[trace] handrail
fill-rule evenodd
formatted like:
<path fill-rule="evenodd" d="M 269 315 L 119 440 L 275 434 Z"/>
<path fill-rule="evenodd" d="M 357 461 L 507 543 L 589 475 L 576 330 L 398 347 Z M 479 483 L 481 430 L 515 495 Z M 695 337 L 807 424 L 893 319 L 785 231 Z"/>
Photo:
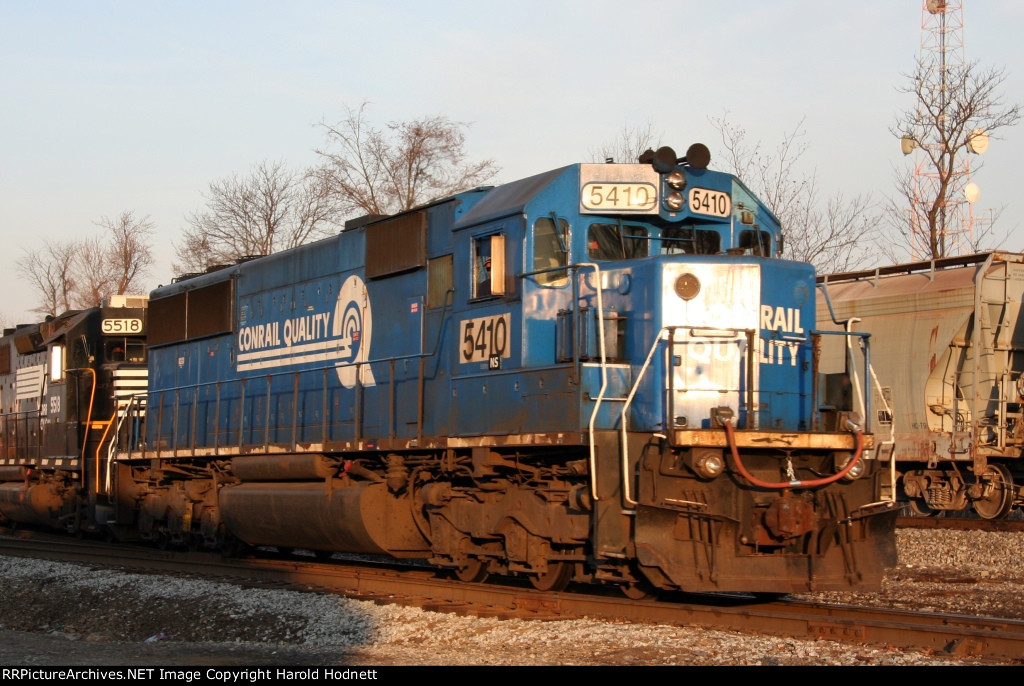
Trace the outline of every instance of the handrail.
<path fill-rule="evenodd" d="M 41 408 L 17 412 L 1 413 L 0 417 L 4 421 L 3 444 L 4 457 L 18 458 L 18 451 L 22 449 L 27 451 L 34 450 L 33 458 L 38 459 L 42 453 L 41 430 Z M 20 445 L 18 438 L 20 432 L 18 427 L 24 425 L 24 433 L 29 433 L 29 423 L 33 418 L 35 422 L 36 433 L 40 440 L 36 445 Z M 14 426 L 15 439 L 12 443 L 9 439 L 12 421 Z M 13 455 L 6 455 L 8 450 L 13 450 Z"/>
<path fill-rule="evenodd" d="M 107 452 L 107 464 L 105 485 L 105 489 L 104 493 L 109 494 L 112 488 L 111 477 L 111 465 L 115 458 L 118 440 L 120 436 L 126 420 L 131 416 L 134 420 L 135 415 L 132 409 L 133 405 L 137 405 L 141 411 L 142 406 L 140 398 L 146 397 L 146 394 L 132 394 L 129 398 L 127 403 L 123 408 L 114 433 L 115 439 L 110 442 Z M 103 438 L 97 448 L 97 464 L 99 459 L 99 451 L 102 445 Z M 119 411 L 115 408 L 115 417 Z"/>
<path fill-rule="evenodd" d="M 601 379 L 601 385 L 588 425 L 589 468 L 591 475 L 591 496 L 594 501 L 600 500 L 598 493 L 595 433 L 596 420 L 608 386 L 608 377 L 602 292 L 601 273 L 600 266 L 595 263 L 580 263 L 572 266 L 577 267 L 593 268 L 595 275 L 595 281 L 594 288 L 597 300 L 597 321 L 600 357 Z M 574 311 L 578 312 L 578 298 L 574 298 Z M 574 316 L 574 324 L 578 332 L 579 323 Z M 577 332 L 576 340 L 580 339 Z M 574 350 L 579 349 L 574 344 Z M 581 272 L 575 271 L 576 276 Z"/>
<path fill-rule="evenodd" d="M 362 366 L 383 363 L 393 364 L 398 361 L 419 359 L 422 373 L 422 363 L 427 359 L 435 357 L 438 353 L 445 322 L 445 314 L 450 306 L 452 289 L 448 290 L 446 296 L 432 350 L 344 363 L 330 362 L 299 370 L 291 369 L 226 380 L 221 379 L 162 388 L 155 392 L 160 398 L 157 408 L 157 439 L 162 435 L 162 420 L 165 396 L 169 393 L 174 395 L 173 409 L 174 415 L 172 427 L 172 450 L 177 450 L 178 418 L 180 411 L 180 396 L 183 391 L 191 391 L 191 408 L 194 412 L 198 404 L 199 389 L 212 386 L 216 387 L 214 402 L 219 404 L 222 397 L 221 387 L 237 384 L 244 389 L 238 400 L 244 405 L 249 396 L 244 390 L 246 385 L 250 385 L 261 379 L 266 381 L 268 394 L 276 378 L 294 376 L 297 384 L 298 376 L 322 373 L 326 375 L 335 370 L 356 367 L 356 389 L 362 388 Z M 238 428 L 238 445 L 244 445 L 244 423 L 240 420 Z M 325 405 L 329 388 L 325 382 L 322 392 Z M 357 400 L 355 424 L 359 424 L 361 419 Z M 270 405 L 269 401 L 264 409 L 269 419 Z M 359 427 L 355 426 L 355 440 L 359 440 Z M 190 444 L 193 449 L 197 438 L 193 435 Z M 393 386 L 395 382 L 393 373 L 388 383 Z M 218 425 L 220 412 L 219 405 L 217 411 Z M 194 420 L 190 432 L 195 430 Z M 265 434 L 264 444 L 269 440 Z M 159 452 L 161 447 L 152 448 Z M 298 411 L 293 405 L 293 413 Z M 270 422 L 266 422 L 268 432 Z M 389 421 L 394 422 L 393 416 Z"/>
<path fill-rule="evenodd" d="M 87 485 L 85 481 L 86 475 L 86 453 L 92 421 L 92 414 L 95 396 L 97 378 L 95 370 L 91 368 L 81 368 L 67 369 L 66 373 L 87 371 L 91 375 L 92 383 L 90 391 L 89 403 L 83 431 L 82 442 L 80 468 L 80 479 L 83 489 Z M 99 482 L 99 478 L 97 473 L 96 477 L 97 481 L 96 485 L 98 490 Z"/>
<path fill-rule="evenodd" d="M 626 504 L 631 506 L 637 504 L 636 500 L 631 498 L 629 485 L 631 480 L 629 476 L 627 430 L 627 418 L 629 408 L 642 380 L 665 333 L 674 331 L 674 327 L 663 327 L 659 331 L 653 342 L 648 354 L 624 403 L 620 423 L 622 439 L 621 458 L 623 485 L 623 494 Z"/>

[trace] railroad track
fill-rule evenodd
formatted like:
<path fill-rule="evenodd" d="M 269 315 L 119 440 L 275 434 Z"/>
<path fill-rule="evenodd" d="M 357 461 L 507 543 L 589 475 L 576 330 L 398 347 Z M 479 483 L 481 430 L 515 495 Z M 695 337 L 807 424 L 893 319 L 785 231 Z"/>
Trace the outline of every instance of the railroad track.
<path fill-rule="evenodd" d="M 141 573 L 198 576 L 250 586 L 310 589 L 383 604 L 392 603 L 463 615 L 542 620 L 588 618 L 626 622 L 688 626 L 798 638 L 829 640 L 949 654 L 955 657 L 1008 662 L 1024 659 L 1024 620 L 923 613 L 807 602 L 790 599 L 768 602 L 740 595 L 704 596 L 672 596 L 654 600 L 631 601 L 617 594 L 597 595 L 589 593 L 541 593 L 528 586 L 460 583 L 427 570 L 391 564 L 321 562 L 312 557 L 284 556 L 225 558 L 214 554 L 117 547 L 94 542 L 0 537 L 0 554 L 38 558 Z"/>

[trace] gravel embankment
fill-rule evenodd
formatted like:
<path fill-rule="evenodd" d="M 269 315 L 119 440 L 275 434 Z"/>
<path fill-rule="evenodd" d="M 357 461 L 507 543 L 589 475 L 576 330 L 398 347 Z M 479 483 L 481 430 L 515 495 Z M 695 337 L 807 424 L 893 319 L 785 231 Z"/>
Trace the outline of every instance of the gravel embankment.
<path fill-rule="evenodd" d="M 0 557 L 0 664 L 9 665 L 516 665 L 881 665 L 973 664 L 947 656 L 907 653 L 882 646 L 852 646 L 824 641 L 750 636 L 688 627 L 640 626 L 587 620 L 547 622 L 464 617 L 296 591 L 244 589 L 231 584 L 105 571 L 41 561 Z M 830 599 L 1024 618 L 1024 593 L 1015 564 L 1024 551 L 1024 534 L 901 530 L 898 535 L 900 565 L 889 573 L 881 594 L 829 594 Z"/>

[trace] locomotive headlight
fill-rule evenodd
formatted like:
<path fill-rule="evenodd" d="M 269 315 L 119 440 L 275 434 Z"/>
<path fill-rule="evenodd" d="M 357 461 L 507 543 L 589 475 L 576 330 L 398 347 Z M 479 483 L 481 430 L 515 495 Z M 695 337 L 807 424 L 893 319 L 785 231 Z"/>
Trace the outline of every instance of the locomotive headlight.
<path fill-rule="evenodd" d="M 691 453 L 690 460 L 690 465 L 694 472 L 701 478 L 710 480 L 722 474 L 725 467 L 725 462 L 723 454 L 720 449 L 696 449 Z"/>
<path fill-rule="evenodd" d="M 685 202 L 682 194 L 677 191 L 673 191 L 666 196 L 664 201 L 667 208 L 673 211 L 678 211 L 684 207 Z"/>
<path fill-rule="evenodd" d="M 686 178 L 680 171 L 671 171 L 665 178 L 666 183 L 674 189 L 677 190 L 682 190 L 686 185 Z"/>

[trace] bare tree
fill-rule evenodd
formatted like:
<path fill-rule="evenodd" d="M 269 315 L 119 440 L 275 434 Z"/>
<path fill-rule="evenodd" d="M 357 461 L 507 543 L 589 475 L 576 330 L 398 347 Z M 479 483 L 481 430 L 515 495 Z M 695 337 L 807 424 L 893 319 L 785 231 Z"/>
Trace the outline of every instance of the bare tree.
<path fill-rule="evenodd" d="M 76 254 L 76 242 L 56 242 L 46 241 L 42 247 L 36 250 L 25 250 L 23 255 L 16 263 L 16 268 L 29 281 L 40 297 L 40 303 L 32 310 L 42 315 L 55 315 L 71 309 L 74 286 L 73 270 Z"/>
<path fill-rule="evenodd" d="M 181 244 L 176 246 L 176 254 L 181 263 L 175 267 L 180 271 L 199 272 L 218 264 L 230 264 L 244 257 L 268 254 L 297 246 L 330 234 L 339 215 L 322 175 L 310 171 L 298 172 L 287 169 L 283 163 L 263 161 L 252 168 L 246 178 L 235 175 L 209 183 L 206 211 L 192 213 L 187 219 L 190 226 L 183 232 Z"/>
<path fill-rule="evenodd" d="M 595 162 L 601 162 L 610 161 L 622 163 L 636 163 L 640 155 L 646 150 L 658 147 L 657 142 L 663 135 L 654 133 L 652 120 L 648 119 L 645 123 L 633 126 L 628 124 L 624 125 L 613 142 L 605 144 L 596 151 L 591 151 L 591 159 Z"/>
<path fill-rule="evenodd" d="M 149 239 L 156 229 L 148 218 L 137 219 L 133 211 L 125 211 L 115 218 L 104 217 L 95 223 L 104 229 L 104 233 L 66 242 L 47 242 L 39 249 L 26 251 L 16 264 L 20 273 L 27 278 L 41 298 L 41 303 L 33 310 L 41 314 L 57 314 L 73 308 L 85 308 L 99 305 L 110 295 L 140 291 L 144 285 L 141 280 L 153 262 Z"/>
<path fill-rule="evenodd" d="M 125 211 L 115 217 L 104 216 L 95 223 L 104 230 L 101 234 L 81 239 L 74 244 L 75 259 L 73 265 L 74 283 L 72 303 L 75 307 L 82 308 L 97 306 L 110 296 L 141 291 L 144 286 L 142 281 L 153 262 L 150 240 L 156 228 L 148 217 L 137 218 L 134 211 Z"/>
<path fill-rule="evenodd" d="M 871 195 L 863 194 L 847 198 L 840 193 L 823 200 L 820 196 L 816 174 L 801 171 L 800 162 L 809 147 L 803 140 L 803 119 L 785 135 L 773 151 L 764 151 L 760 142 L 749 142 L 746 130 L 731 123 L 726 115 L 711 118 L 711 122 L 720 133 L 724 151 L 724 160 L 720 167 L 729 170 L 747 184 L 780 220 L 784 232 L 787 258 L 811 262 L 820 273 L 830 273 L 858 268 L 869 259 L 872 233 L 877 222 L 877 215 Z"/>
<path fill-rule="evenodd" d="M 430 116 L 411 121 L 388 123 L 384 130 L 374 128 L 366 119 L 367 102 L 357 109 L 347 109 L 345 118 L 335 124 L 322 123 L 326 138 L 326 147 L 316 150 L 324 162 L 318 173 L 332 191 L 340 209 L 346 213 L 391 214 L 480 185 L 492 178 L 499 170 L 491 160 L 468 162 L 464 150 L 466 124 L 454 122 L 442 116 Z"/>
<path fill-rule="evenodd" d="M 133 211 L 125 211 L 115 218 L 103 217 L 97 224 L 107 230 L 109 237 L 107 256 L 111 270 L 113 291 L 105 295 L 116 294 L 120 295 L 137 292 L 142 289 L 141 278 L 147 274 L 154 261 L 150 243 L 156 228 L 148 216 L 137 219 Z"/>
<path fill-rule="evenodd" d="M 104 298 L 113 292 L 113 269 L 109 259 L 109 247 L 102 234 L 80 239 L 74 243 L 74 251 L 73 272 L 75 276 L 72 300 L 73 307 L 82 308 L 95 306 L 101 303 Z"/>
<path fill-rule="evenodd" d="M 998 130 L 1019 123 L 1019 104 L 1008 105 L 998 93 L 1006 78 L 1004 69 L 982 69 L 976 62 L 948 64 L 937 57 L 930 58 L 923 55 L 898 91 L 915 96 L 915 107 L 899 115 L 891 131 L 895 136 L 903 139 L 905 153 L 917 147 L 924 155 L 924 175 L 931 183 L 921 185 L 922 174 L 897 170 L 896 184 L 897 196 L 890 200 L 888 216 L 908 247 L 923 246 L 928 258 L 940 258 L 958 249 L 949 235 L 955 220 L 953 214 L 968 181 L 963 162 L 969 151 L 983 152 L 988 139 Z M 968 249 L 978 249 L 979 240 L 971 240 Z M 974 164 L 974 171 L 980 170 L 981 164 Z"/>

